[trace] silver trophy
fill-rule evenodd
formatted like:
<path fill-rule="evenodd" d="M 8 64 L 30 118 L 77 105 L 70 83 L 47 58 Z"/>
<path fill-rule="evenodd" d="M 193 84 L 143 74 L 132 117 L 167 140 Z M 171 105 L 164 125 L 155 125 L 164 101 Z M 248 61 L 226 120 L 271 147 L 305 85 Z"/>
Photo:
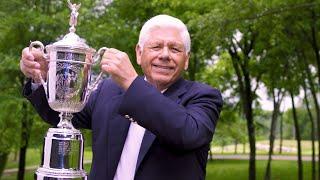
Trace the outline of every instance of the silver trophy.
<path fill-rule="evenodd" d="M 64 36 L 62 40 L 49 45 L 45 47 L 41 42 L 37 41 L 31 42 L 29 48 L 38 47 L 43 51 L 45 59 L 48 61 L 48 71 L 46 81 L 39 74 L 46 96 L 49 106 L 54 110 L 60 112 L 60 121 L 56 128 L 49 128 L 44 140 L 43 152 L 41 165 L 37 170 L 35 174 L 35 179 L 46 180 L 81 179 L 87 179 L 87 174 L 83 168 L 83 148 L 84 144 L 83 137 L 80 131 L 74 128 L 71 122 L 72 117 L 72 113 L 80 112 L 83 108 L 89 96 L 101 78 L 102 74 L 101 72 L 94 82 L 91 78 L 91 72 L 92 66 L 98 62 L 106 49 L 105 47 L 99 49 L 97 53 L 84 42 L 75 32 L 75 27 L 77 23 L 78 10 L 81 4 L 73 4 L 68 0 L 68 4 L 71 11 L 69 33 Z"/>

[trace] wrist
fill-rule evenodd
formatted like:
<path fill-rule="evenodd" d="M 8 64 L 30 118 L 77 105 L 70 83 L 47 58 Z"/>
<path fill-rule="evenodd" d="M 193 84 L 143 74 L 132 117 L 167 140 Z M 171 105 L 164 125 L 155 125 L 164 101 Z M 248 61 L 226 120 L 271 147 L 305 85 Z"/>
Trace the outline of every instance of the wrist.
<path fill-rule="evenodd" d="M 31 83 L 34 84 L 40 84 L 41 82 L 32 78 L 31 79 Z"/>
<path fill-rule="evenodd" d="M 126 83 L 125 83 L 123 88 L 126 90 L 130 87 L 133 82 L 138 76 L 137 73 L 134 77 L 133 75 L 132 78 L 128 79 Z"/>
<path fill-rule="evenodd" d="M 41 83 L 33 82 L 35 81 L 31 80 L 31 90 L 34 91 L 38 89 L 41 85 Z"/>

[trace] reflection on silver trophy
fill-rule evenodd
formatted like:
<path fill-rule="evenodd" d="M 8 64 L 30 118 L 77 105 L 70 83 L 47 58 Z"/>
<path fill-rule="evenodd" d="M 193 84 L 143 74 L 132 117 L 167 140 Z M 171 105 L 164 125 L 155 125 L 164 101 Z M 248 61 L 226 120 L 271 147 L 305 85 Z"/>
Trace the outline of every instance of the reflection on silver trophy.
<path fill-rule="evenodd" d="M 71 179 L 87 179 L 87 175 L 83 168 L 83 137 L 80 131 L 74 128 L 71 122 L 72 114 L 82 110 L 90 94 L 97 84 L 101 77 L 101 72 L 94 82 L 91 81 L 91 68 L 101 57 L 107 48 L 103 47 L 96 54 L 94 49 L 90 48 L 75 32 L 75 27 L 77 23 L 78 10 L 81 4 L 73 4 L 68 0 L 68 5 L 71 10 L 69 33 L 64 36 L 62 40 L 49 45 L 45 47 L 41 42 L 37 41 L 32 42 L 29 46 L 30 50 L 34 47 L 38 46 L 43 51 L 45 58 L 48 62 L 48 71 L 46 81 L 39 75 L 46 94 L 49 106 L 54 110 L 60 112 L 60 121 L 56 128 L 50 128 L 45 136 L 43 150 L 42 161 L 40 166 L 35 173 L 35 179 L 48 179 L 52 180 Z M 46 49 L 46 55 L 44 52 Z"/>

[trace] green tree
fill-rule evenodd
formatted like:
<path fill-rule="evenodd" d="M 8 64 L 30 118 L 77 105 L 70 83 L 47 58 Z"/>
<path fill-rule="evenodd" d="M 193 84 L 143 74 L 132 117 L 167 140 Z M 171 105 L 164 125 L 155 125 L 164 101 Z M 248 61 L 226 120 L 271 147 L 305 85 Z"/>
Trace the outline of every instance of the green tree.
<path fill-rule="evenodd" d="M 263 19 L 259 21 L 255 20 L 246 20 L 246 17 L 249 17 L 258 13 L 260 9 L 265 7 L 253 1 L 246 1 L 242 2 L 223 2 L 202 19 L 202 23 L 206 24 L 205 29 L 210 29 L 217 33 L 211 33 L 208 35 L 216 38 L 215 43 L 217 47 L 220 47 L 220 51 L 228 53 L 232 62 L 232 66 L 234 70 L 237 83 L 236 89 L 239 97 L 240 97 L 241 108 L 243 115 L 247 121 L 248 136 L 250 147 L 249 179 L 256 179 L 255 166 L 255 157 L 256 153 L 255 144 L 255 128 L 253 108 L 253 103 L 256 97 L 255 93 L 259 84 L 262 72 L 259 68 L 260 66 L 261 58 L 264 58 L 263 50 L 267 49 L 264 39 L 268 38 L 269 33 L 263 33 L 266 31 L 265 26 L 271 25 L 272 22 L 267 19 Z M 215 17 L 217 18 L 208 22 L 208 16 Z M 251 83 L 255 80 L 255 84 Z"/>

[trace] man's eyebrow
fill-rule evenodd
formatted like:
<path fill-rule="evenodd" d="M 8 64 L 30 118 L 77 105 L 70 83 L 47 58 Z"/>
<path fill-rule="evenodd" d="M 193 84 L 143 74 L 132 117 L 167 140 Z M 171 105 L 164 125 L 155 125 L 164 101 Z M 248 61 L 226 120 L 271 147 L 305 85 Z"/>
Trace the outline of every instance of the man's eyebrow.
<path fill-rule="evenodd" d="M 161 43 L 163 41 L 159 40 L 149 40 L 151 41 L 147 42 L 147 44 L 156 43 Z"/>
<path fill-rule="evenodd" d="M 175 42 L 171 42 L 173 43 L 169 43 L 169 44 L 181 46 L 185 46 L 184 45 L 183 43 Z"/>
<path fill-rule="evenodd" d="M 173 46 L 179 46 L 184 47 L 184 43 L 175 41 L 170 41 L 169 40 L 168 45 Z M 151 45 L 158 44 L 163 42 L 163 40 L 150 40 L 150 41 L 145 44 L 147 45 Z"/>
<path fill-rule="evenodd" d="M 180 48 L 184 47 L 184 44 L 179 42 L 171 42 L 167 43 L 171 46 L 173 46 L 182 47 Z"/>

